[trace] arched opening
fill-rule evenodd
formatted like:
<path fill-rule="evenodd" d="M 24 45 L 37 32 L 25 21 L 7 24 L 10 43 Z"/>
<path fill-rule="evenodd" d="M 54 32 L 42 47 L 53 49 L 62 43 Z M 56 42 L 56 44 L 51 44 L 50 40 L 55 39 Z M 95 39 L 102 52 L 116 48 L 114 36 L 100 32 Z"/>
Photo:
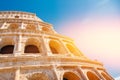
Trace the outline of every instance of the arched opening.
<path fill-rule="evenodd" d="M 76 46 L 75 48 L 74 46 L 70 44 L 66 44 L 67 47 L 70 52 L 76 56 L 80 56 L 83 55 L 79 53 L 81 52 L 79 52 L 77 48 L 76 50 Z"/>
<path fill-rule="evenodd" d="M 42 27 L 42 31 L 48 32 L 49 33 L 53 33 L 52 29 L 48 27 Z"/>
<path fill-rule="evenodd" d="M 2 38 L 0 42 L 0 54 L 13 54 L 14 50 L 14 41 L 12 37 L 11 38 L 7 37 L 6 38 Z"/>
<path fill-rule="evenodd" d="M 41 45 L 39 40 L 35 38 L 31 38 L 27 40 L 25 46 L 26 44 L 24 51 L 24 53 L 40 53 L 41 51 Z"/>
<path fill-rule="evenodd" d="M 87 72 L 87 76 L 89 80 L 100 80 L 95 74 L 91 72 Z"/>
<path fill-rule="evenodd" d="M 74 73 L 72 72 L 66 72 L 65 74 L 64 72 L 63 79 L 64 80 L 80 80 L 80 77 Z"/>
<path fill-rule="evenodd" d="M 33 24 L 28 24 L 26 27 L 26 29 L 32 30 L 36 30 L 36 26 Z"/>
<path fill-rule="evenodd" d="M 53 54 L 58 54 L 60 49 L 59 48 L 60 46 L 58 42 L 54 41 L 51 40 L 49 44 L 51 50 Z"/>
<path fill-rule="evenodd" d="M 107 80 L 111 80 L 109 76 L 104 73 L 101 73 L 103 77 Z"/>
<path fill-rule="evenodd" d="M 43 31 L 50 32 L 49 28 L 47 27 L 42 27 L 42 29 Z"/>
<path fill-rule="evenodd" d="M 17 16 L 16 14 L 15 18 L 19 18 L 18 14 Z"/>
<path fill-rule="evenodd" d="M 36 47 L 38 46 L 32 45 L 29 45 L 25 46 L 25 51 L 23 52 L 28 53 L 40 53 L 38 48 Z"/>
<path fill-rule="evenodd" d="M 7 28 L 10 29 L 18 29 L 19 27 L 20 26 L 16 23 L 11 23 L 13 24 L 9 24 L 11 25 Z"/>
<path fill-rule="evenodd" d="M 33 76 L 28 77 L 28 80 L 49 80 L 49 78 L 44 74 L 40 73 L 36 73 L 32 75 Z"/>
<path fill-rule="evenodd" d="M 14 49 L 14 45 L 8 45 L 3 47 L 2 46 L 0 53 L 3 54 L 12 54 Z"/>
<path fill-rule="evenodd" d="M 65 52 L 65 51 L 60 43 L 56 41 L 52 40 L 49 42 L 49 45 L 50 49 L 53 54 L 60 54 L 58 53 L 64 54 Z"/>

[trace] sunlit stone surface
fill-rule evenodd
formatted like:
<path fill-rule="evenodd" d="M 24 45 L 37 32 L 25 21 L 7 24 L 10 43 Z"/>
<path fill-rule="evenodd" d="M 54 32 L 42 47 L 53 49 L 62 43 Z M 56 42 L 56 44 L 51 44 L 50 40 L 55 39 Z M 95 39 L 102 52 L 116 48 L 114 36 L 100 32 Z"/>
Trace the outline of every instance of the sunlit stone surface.
<path fill-rule="evenodd" d="M 83 55 L 76 47 L 73 40 L 65 36 L 59 34 L 53 29 L 52 25 L 47 23 L 43 21 L 34 14 L 32 13 L 13 11 L 3 11 L 1 12 L 0 13 L 0 80 L 113 80 L 113 79 L 106 71 L 101 63 L 97 61 L 91 60 Z"/>

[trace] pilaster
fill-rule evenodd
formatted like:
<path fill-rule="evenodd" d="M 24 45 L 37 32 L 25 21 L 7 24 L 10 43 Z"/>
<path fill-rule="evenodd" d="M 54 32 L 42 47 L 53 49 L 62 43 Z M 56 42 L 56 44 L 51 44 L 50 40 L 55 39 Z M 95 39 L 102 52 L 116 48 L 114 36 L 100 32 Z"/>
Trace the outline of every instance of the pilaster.
<path fill-rule="evenodd" d="M 77 70 L 80 75 L 81 75 L 82 79 L 83 80 L 87 80 L 87 79 L 84 73 L 81 68 L 82 67 L 77 67 Z"/>
<path fill-rule="evenodd" d="M 16 42 L 15 40 L 16 45 L 15 43 L 14 55 L 20 55 L 24 53 L 24 49 L 23 49 L 25 45 L 24 40 L 22 40 L 22 35 L 21 34 L 17 37 L 16 38 Z"/>
<path fill-rule="evenodd" d="M 47 37 L 46 39 L 44 33 L 42 36 L 41 43 L 43 48 L 41 49 L 43 49 L 42 52 L 46 55 L 50 55 L 50 51 L 47 41 Z"/>
<path fill-rule="evenodd" d="M 53 70 L 55 74 L 56 78 L 55 80 L 60 80 L 60 76 L 58 71 L 57 70 L 55 65 L 53 65 Z"/>
<path fill-rule="evenodd" d="M 20 80 L 20 69 L 18 67 L 15 72 L 15 76 L 14 80 Z"/>
<path fill-rule="evenodd" d="M 68 56 L 73 56 L 68 49 L 64 43 L 60 38 L 59 40 L 60 42 L 63 47 L 63 49 L 65 49 L 67 57 Z"/>
<path fill-rule="evenodd" d="M 105 80 L 103 77 L 104 76 L 100 76 L 102 75 L 96 70 L 98 69 L 94 68 L 93 69 L 95 72 L 100 78 L 100 79 Z"/>

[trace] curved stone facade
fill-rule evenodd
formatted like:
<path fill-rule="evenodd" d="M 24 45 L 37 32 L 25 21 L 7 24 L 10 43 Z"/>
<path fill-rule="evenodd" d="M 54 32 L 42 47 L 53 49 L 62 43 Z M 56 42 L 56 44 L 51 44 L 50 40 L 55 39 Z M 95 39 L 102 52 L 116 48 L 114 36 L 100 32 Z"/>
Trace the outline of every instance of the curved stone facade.
<path fill-rule="evenodd" d="M 1 12 L 0 13 L 0 80 L 113 80 L 113 79 L 106 71 L 101 63 L 97 61 L 91 60 L 83 55 L 77 48 L 75 45 L 73 40 L 65 36 L 59 34 L 53 29 L 52 25 L 44 22 L 34 14 L 25 12 L 13 11 L 3 11 Z"/>

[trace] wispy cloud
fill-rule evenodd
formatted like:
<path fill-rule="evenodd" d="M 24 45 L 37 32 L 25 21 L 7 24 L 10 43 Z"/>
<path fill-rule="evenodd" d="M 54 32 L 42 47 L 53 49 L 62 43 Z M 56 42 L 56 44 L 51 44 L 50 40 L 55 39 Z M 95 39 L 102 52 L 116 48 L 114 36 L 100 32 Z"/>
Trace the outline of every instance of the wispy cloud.
<path fill-rule="evenodd" d="M 115 80 L 120 80 L 120 77 L 116 77 L 118 78 L 115 78 Z"/>

